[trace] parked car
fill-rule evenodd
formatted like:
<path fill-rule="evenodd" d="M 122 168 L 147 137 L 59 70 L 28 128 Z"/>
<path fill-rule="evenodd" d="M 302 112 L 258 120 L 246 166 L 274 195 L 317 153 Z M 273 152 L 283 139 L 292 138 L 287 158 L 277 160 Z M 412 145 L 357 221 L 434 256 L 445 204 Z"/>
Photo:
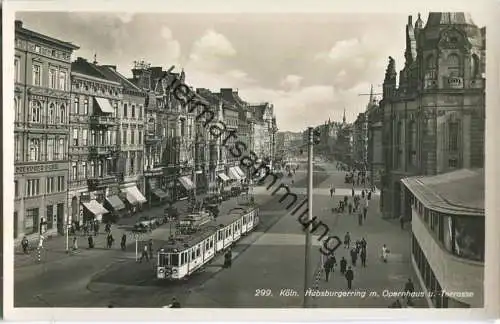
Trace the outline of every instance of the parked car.
<path fill-rule="evenodd" d="M 139 218 L 139 220 L 135 223 L 134 228 L 134 230 L 137 231 L 143 232 L 153 230 L 164 223 L 164 222 L 163 218 L 144 216 L 143 216 Z"/>

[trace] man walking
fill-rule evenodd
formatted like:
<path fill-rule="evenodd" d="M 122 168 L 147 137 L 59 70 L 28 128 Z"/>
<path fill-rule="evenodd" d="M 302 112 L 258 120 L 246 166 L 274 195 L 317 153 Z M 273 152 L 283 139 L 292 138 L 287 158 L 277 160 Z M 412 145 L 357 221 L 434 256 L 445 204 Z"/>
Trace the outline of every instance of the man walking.
<path fill-rule="evenodd" d="M 351 241 L 349 232 L 346 232 L 344 239 L 344 246 L 345 248 L 349 248 L 350 246 L 350 241 Z"/>
<path fill-rule="evenodd" d="M 366 267 L 366 249 L 362 247 L 361 250 L 360 257 L 362 264 L 363 267 Z"/>
<path fill-rule="evenodd" d="M 351 258 L 351 260 L 352 266 L 356 266 L 356 265 L 358 254 L 355 248 L 353 247 L 350 252 Z"/>
<path fill-rule="evenodd" d="M 344 276 L 346 271 L 347 266 L 347 262 L 345 258 L 346 257 L 342 257 L 342 258 L 340 262 L 340 271 Z"/>
<path fill-rule="evenodd" d="M 140 258 L 139 263 L 142 263 L 142 261 L 145 257 L 147 263 L 148 261 L 149 263 L 148 249 L 148 245 L 144 245 L 144 247 Z"/>
<path fill-rule="evenodd" d="M 153 259 L 153 242 L 151 238 L 148 242 L 149 258 L 152 259 Z"/>
<path fill-rule="evenodd" d="M 347 282 L 348 289 L 351 290 L 352 288 L 352 282 L 354 278 L 354 274 L 352 269 L 351 266 L 349 266 L 347 271 L 346 271 L 345 275 Z"/>
<path fill-rule="evenodd" d="M 336 263 L 336 260 L 334 256 L 332 255 L 333 256 L 329 256 L 324 264 L 325 275 L 325 279 L 327 283 L 329 280 L 330 273 L 333 272 L 334 267 Z"/>

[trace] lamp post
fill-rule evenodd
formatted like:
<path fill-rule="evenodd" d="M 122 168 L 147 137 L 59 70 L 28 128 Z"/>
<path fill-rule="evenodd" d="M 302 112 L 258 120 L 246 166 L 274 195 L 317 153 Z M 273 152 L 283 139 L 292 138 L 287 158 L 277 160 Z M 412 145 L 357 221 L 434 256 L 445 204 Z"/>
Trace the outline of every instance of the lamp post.
<path fill-rule="evenodd" d="M 311 255 L 312 242 L 311 225 L 313 217 L 312 213 L 313 203 L 313 154 L 314 134 L 314 130 L 311 126 L 308 129 L 308 185 L 307 189 L 308 201 L 308 210 L 307 221 L 309 225 L 306 229 L 305 244 L 305 265 L 304 290 L 304 294 L 303 307 L 306 308 L 311 307 L 311 298 L 307 292 L 312 286 Z"/>

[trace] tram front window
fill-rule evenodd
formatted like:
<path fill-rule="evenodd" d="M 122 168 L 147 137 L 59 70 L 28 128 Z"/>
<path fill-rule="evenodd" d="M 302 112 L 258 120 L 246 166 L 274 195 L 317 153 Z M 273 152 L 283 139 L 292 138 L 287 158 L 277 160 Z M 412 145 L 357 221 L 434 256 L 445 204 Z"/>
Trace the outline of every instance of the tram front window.
<path fill-rule="evenodd" d="M 170 256 L 169 254 L 161 253 L 159 255 L 158 265 L 162 267 L 170 265 Z"/>
<path fill-rule="evenodd" d="M 171 254 L 170 257 L 171 265 L 174 266 L 179 266 L 179 254 Z"/>

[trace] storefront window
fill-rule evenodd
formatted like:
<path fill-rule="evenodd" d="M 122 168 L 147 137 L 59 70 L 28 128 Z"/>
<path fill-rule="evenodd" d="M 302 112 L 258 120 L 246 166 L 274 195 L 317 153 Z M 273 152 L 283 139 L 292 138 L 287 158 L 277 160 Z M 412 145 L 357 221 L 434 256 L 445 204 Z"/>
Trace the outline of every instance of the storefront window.
<path fill-rule="evenodd" d="M 485 233 L 485 225 L 483 217 L 454 217 L 455 245 L 455 252 L 458 256 L 477 261 L 484 261 L 484 253 L 485 241 L 484 237 Z"/>
<path fill-rule="evenodd" d="M 447 251 L 452 252 L 453 252 L 453 246 L 452 241 L 453 243 L 452 235 L 453 231 L 452 222 L 452 218 L 448 216 L 443 216 L 443 242 L 445 247 Z"/>

